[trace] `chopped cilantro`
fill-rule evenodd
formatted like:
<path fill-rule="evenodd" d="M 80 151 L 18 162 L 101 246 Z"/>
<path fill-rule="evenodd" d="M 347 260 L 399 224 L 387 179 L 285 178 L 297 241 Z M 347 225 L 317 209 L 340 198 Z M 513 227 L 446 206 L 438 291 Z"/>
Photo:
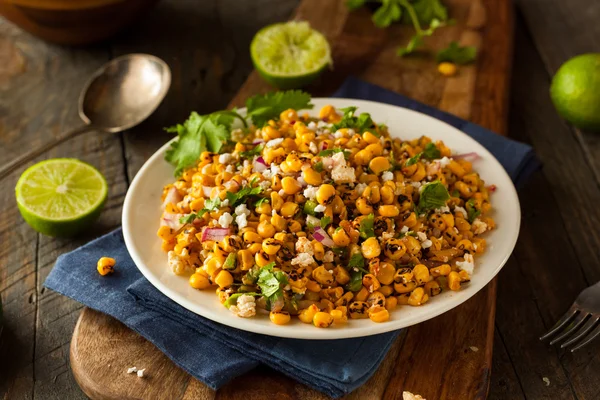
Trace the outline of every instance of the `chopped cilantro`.
<path fill-rule="evenodd" d="M 257 285 L 261 288 L 261 293 L 266 299 L 268 304 L 270 305 L 276 300 L 283 297 L 283 292 L 282 287 L 288 284 L 287 275 L 282 271 L 274 271 L 275 262 L 271 262 L 261 268 L 258 274 L 258 278 Z"/>
<path fill-rule="evenodd" d="M 333 130 L 337 130 L 343 128 L 352 129 L 359 133 L 363 132 L 374 126 L 374 124 L 369 113 L 362 113 L 356 118 L 355 113 L 357 107 L 348 107 L 339 109 L 344 113 L 342 119 L 337 123 L 333 125 Z M 378 135 L 374 131 L 373 134 Z"/>
<path fill-rule="evenodd" d="M 260 144 L 250 149 L 252 150 L 244 151 L 239 153 L 240 157 L 242 158 L 251 160 L 252 159 L 256 156 L 260 155 L 264 147 L 264 145 Z"/>
<path fill-rule="evenodd" d="M 455 198 L 459 198 L 460 196 L 460 192 L 456 189 L 451 192 L 451 196 Z"/>
<path fill-rule="evenodd" d="M 425 147 L 422 154 L 424 158 L 431 160 L 438 159 L 441 157 L 441 153 L 439 149 L 432 143 L 430 141 Z"/>
<path fill-rule="evenodd" d="M 257 201 L 254 204 L 255 207 L 259 207 L 260 206 L 264 203 L 269 203 L 270 201 L 269 199 L 265 197 L 266 198 L 261 198 Z"/>
<path fill-rule="evenodd" d="M 333 149 L 329 149 L 323 150 L 318 153 L 318 156 L 325 157 L 332 156 L 333 154 L 343 152 L 344 156 L 345 159 L 348 160 L 350 156 L 351 153 L 349 151 L 339 148 L 335 148 Z"/>
<path fill-rule="evenodd" d="M 320 161 L 313 166 L 313 169 L 317 172 L 322 172 L 324 169 L 323 163 Z"/>
<path fill-rule="evenodd" d="M 364 268 L 365 259 L 364 259 L 363 255 L 359 252 L 357 252 L 350 257 L 348 264 L 348 269 L 351 270 L 355 268 L 365 273 L 369 273 Z"/>
<path fill-rule="evenodd" d="M 258 195 L 262 193 L 263 189 L 257 185 L 257 187 L 245 186 L 236 193 L 228 192 L 226 194 L 227 199 L 229 200 L 229 204 L 231 207 L 235 207 L 245 202 L 249 197 Z M 254 182 L 250 182 L 251 186 Z"/>
<path fill-rule="evenodd" d="M 373 214 L 369 214 L 369 215 L 365 217 L 361 220 L 360 225 L 359 232 L 360 230 L 360 236 L 364 239 L 370 238 L 375 236 L 374 229 L 374 216 Z"/>
<path fill-rule="evenodd" d="M 210 199 L 206 200 L 204 208 L 200 210 L 196 213 L 192 213 L 187 215 L 180 218 L 179 223 L 185 224 L 192 223 L 196 218 L 200 218 L 207 212 L 214 211 L 218 209 L 221 205 L 221 201 L 219 197 L 214 198 L 216 199 Z"/>
<path fill-rule="evenodd" d="M 405 164 L 405 167 L 411 166 L 417 163 L 423 154 L 421 151 L 420 153 L 418 153 L 414 156 L 408 159 Z"/>
<path fill-rule="evenodd" d="M 417 205 L 418 215 L 434 209 L 439 208 L 445 205 L 446 201 L 450 199 L 450 196 L 445 186 L 439 181 L 435 181 L 428 184 L 424 185 L 422 192 L 421 190 L 418 206 Z"/>
<path fill-rule="evenodd" d="M 258 127 L 262 127 L 271 119 L 279 118 L 280 113 L 288 109 L 300 110 L 303 109 L 312 109 L 311 98 L 310 94 L 299 90 L 288 90 L 269 93 L 262 95 L 257 95 L 246 100 L 247 116 L 252 119 L 253 123 Z"/>
<path fill-rule="evenodd" d="M 473 222 L 481 213 L 481 211 L 475 208 L 475 204 L 473 199 L 469 199 L 466 203 L 466 207 L 468 219 L 469 223 L 473 223 Z"/>

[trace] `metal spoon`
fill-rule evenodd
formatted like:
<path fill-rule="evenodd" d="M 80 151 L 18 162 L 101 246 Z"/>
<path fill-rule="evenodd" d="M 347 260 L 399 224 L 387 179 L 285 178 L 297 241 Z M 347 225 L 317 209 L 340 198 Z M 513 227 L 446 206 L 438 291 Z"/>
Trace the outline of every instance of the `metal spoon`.
<path fill-rule="evenodd" d="M 152 114 L 164 98 L 170 86 L 171 80 L 171 73 L 167 64 L 162 60 L 154 56 L 146 54 L 130 54 L 113 59 L 95 72 L 82 91 L 79 98 L 79 115 L 85 124 L 53 140 L 41 147 L 18 157 L 0 168 L 0 180 L 19 167 L 57 145 L 83 133 L 91 131 L 99 131 L 109 133 L 117 133 L 136 126 Z"/>

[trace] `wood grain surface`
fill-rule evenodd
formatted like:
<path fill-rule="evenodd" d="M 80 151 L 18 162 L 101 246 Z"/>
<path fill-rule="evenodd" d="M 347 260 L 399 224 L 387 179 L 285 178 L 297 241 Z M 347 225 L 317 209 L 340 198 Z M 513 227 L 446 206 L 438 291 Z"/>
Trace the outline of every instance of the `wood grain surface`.
<path fill-rule="evenodd" d="M 56 257 L 118 226 L 125 187 L 148 156 L 167 140 L 160 128 L 183 120 L 191 109 L 203 113 L 225 107 L 252 69 L 247 50 L 252 35 L 263 25 L 289 18 L 299 0 L 163 0 L 145 19 L 114 40 L 89 48 L 68 49 L 45 44 L 0 19 L 0 163 L 7 162 L 23 148 L 36 146 L 79 123 L 75 106 L 80 86 L 90 72 L 113 56 L 129 52 L 149 52 L 164 58 L 173 70 L 173 86 L 163 106 L 145 123 L 120 137 L 102 137 L 94 133 L 63 145 L 41 158 L 68 156 L 81 158 L 96 165 L 107 177 L 112 188 L 109 207 L 87 236 L 70 240 L 51 240 L 33 232 L 18 215 L 12 194 L 19 173 L 0 181 L 0 292 L 4 306 L 6 327 L 0 340 L 0 399 L 85 399 L 69 368 L 69 342 L 82 305 L 41 287 Z M 558 319 L 584 287 L 600 279 L 598 224 L 600 139 L 596 135 L 572 129 L 557 116 L 548 98 L 550 76 L 565 59 L 582 52 L 599 51 L 600 7 L 590 0 L 515 0 L 521 17 L 516 19 L 517 28 L 508 131 L 511 137 L 532 143 L 545 166 L 519 194 L 523 210 L 522 233 L 513 256 L 498 277 L 498 296 L 489 399 L 566 399 L 595 400 L 600 398 L 600 340 L 575 354 L 558 350 L 538 341 L 538 337 Z M 489 97 L 474 97 L 469 118 L 502 132 L 504 120 L 494 117 L 505 112 L 504 91 L 498 91 L 510 77 L 499 70 L 509 69 L 502 52 L 511 49 L 499 47 L 487 37 L 502 34 L 512 10 L 505 2 L 485 1 L 487 23 L 481 31 L 483 54 L 479 61 L 475 89 L 489 92 Z M 411 96 L 416 86 L 434 85 L 432 69 L 427 79 L 419 80 L 419 66 L 406 66 L 386 83 Z M 194 379 L 185 385 L 184 399 L 201 399 L 230 394 L 228 387 L 216 394 Z M 356 399 L 380 397 L 386 376 L 378 373 L 376 379 L 349 397 Z M 344 30 L 345 44 L 360 54 L 347 57 L 358 60 L 362 50 L 352 45 L 368 41 L 347 27 L 331 29 Z M 399 366 L 389 355 L 383 367 L 391 374 Z M 439 106 L 440 97 L 421 93 L 421 100 Z M 295 385 L 287 397 L 305 395 L 309 389 Z M 461 11 L 476 23 L 481 13 Z M 389 35 L 364 24 L 370 35 Z M 348 67 L 348 71 L 364 70 L 364 64 Z M 250 384 L 252 374 L 237 383 Z M 331 8 L 329 12 L 344 12 L 343 8 Z M 349 19 L 361 19 L 360 14 L 349 15 Z M 409 33 L 397 32 L 401 40 Z M 257 370 L 257 374 L 268 374 L 269 370 Z M 408 362 L 419 361 L 416 353 Z M 450 104 L 453 97 L 444 91 Z"/>
<path fill-rule="evenodd" d="M 441 49 L 454 40 L 483 49 L 493 47 L 499 50 L 494 54 L 481 51 L 478 64 L 462 68 L 458 77 L 447 79 L 440 76 L 430 55 L 403 59 L 395 55 L 396 47 L 409 36 L 410 30 L 403 26 L 396 26 L 386 31 L 375 28 L 366 9 L 349 14 L 343 1 L 303 0 L 292 18 L 310 21 L 312 26 L 327 36 L 332 46 L 335 69 L 326 73 L 308 89 L 315 95 L 327 95 L 342 82 L 344 77 L 352 74 L 382 86 L 480 123 L 499 130 L 504 130 L 512 36 L 511 6 L 508 1 L 485 6 L 479 1 L 450 1 L 452 15 L 458 22 L 443 35 L 434 36 L 427 44 L 433 49 Z M 388 363 L 392 368 L 382 365 L 369 384 L 350 395 L 355 398 L 391 399 L 400 398 L 403 390 L 409 390 L 429 398 L 452 399 L 486 398 L 489 383 L 493 347 L 496 280 L 465 304 L 435 319 L 408 329 L 388 355 Z M 106 363 L 104 346 L 115 347 L 114 337 L 129 336 L 129 331 L 119 335 L 115 327 L 111 336 L 82 334 L 101 329 L 107 318 L 99 320 L 96 312 L 85 310 L 79 320 L 71 348 L 71 364 L 78 382 L 87 394 L 95 398 L 114 398 L 113 392 L 122 398 L 136 398 L 128 380 L 114 380 L 114 371 L 97 367 Z M 317 399 L 326 397 L 284 376 L 259 369 L 235 380 L 217 392 L 219 399 L 263 398 L 268 395 L 278 398 L 285 395 L 300 399 Z M 243 106 L 245 99 L 255 94 L 273 90 L 253 72 L 231 102 L 230 106 Z M 162 380 L 150 397 L 160 396 L 166 387 L 179 386 L 179 373 Z M 119 355 L 125 359 L 133 359 L 143 351 L 127 342 L 128 346 L 119 346 Z M 486 90 L 475 91 L 480 64 L 492 69 L 482 71 L 488 81 Z M 472 115 L 475 99 L 480 101 L 480 115 Z M 481 101 L 490 98 L 492 93 L 501 103 Z M 103 396 L 97 388 L 104 388 L 109 395 Z M 146 361 L 149 370 L 154 370 L 155 364 Z M 485 35 L 489 23 L 489 31 L 503 34 Z M 94 355 L 101 354 L 102 362 Z M 143 382 L 145 391 L 149 383 Z M 488 58 L 497 59 L 493 64 Z"/>

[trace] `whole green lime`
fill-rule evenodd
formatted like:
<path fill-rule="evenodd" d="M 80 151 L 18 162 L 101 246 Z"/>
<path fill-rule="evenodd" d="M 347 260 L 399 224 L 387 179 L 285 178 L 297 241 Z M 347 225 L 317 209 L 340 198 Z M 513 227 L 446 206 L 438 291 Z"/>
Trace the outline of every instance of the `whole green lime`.
<path fill-rule="evenodd" d="M 590 53 L 573 57 L 562 65 L 552 79 L 550 91 L 552 100 L 559 114 L 573 125 L 579 128 L 592 131 L 600 131 L 600 53 Z"/>

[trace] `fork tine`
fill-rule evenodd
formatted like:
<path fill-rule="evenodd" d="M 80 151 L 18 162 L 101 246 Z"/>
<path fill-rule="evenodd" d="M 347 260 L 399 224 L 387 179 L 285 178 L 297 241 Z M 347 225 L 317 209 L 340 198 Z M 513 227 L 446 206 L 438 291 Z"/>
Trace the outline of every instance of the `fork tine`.
<path fill-rule="evenodd" d="M 586 323 L 576 334 L 576 335 L 561 345 L 561 348 L 565 348 L 568 346 L 584 337 L 587 333 L 591 331 L 599 320 L 600 319 L 599 317 L 593 318 L 592 316 Z"/>
<path fill-rule="evenodd" d="M 578 350 L 589 343 L 593 340 L 599 335 L 600 335 L 600 325 L 598 325 L 586 338 L 585 340 L 572 349 L 571 348 L 571 352 L 576 352 L 574 351 Z"/>
<path fill-rule="evenodd" d="M 565 330 L 558 336 L 552 340 L 551 340 L 549 344 L 552 345 L 560 341 L 573 334 L 584 322 L 589 315 L 590 314 L 581 312 L 575 317 L 572 323 L 565 327 Z"/>
<path fill-rule="evenodd" d="M 547 333 L 540 337 L 540 340 L 544 340 L 551 336 L 560 330 L 564 325 L 568 323 L 571 319 L 578 311 L 572 308 L 563 315 L 563 316 L 554 326 L 554 327 L 547 332 Z"/>

